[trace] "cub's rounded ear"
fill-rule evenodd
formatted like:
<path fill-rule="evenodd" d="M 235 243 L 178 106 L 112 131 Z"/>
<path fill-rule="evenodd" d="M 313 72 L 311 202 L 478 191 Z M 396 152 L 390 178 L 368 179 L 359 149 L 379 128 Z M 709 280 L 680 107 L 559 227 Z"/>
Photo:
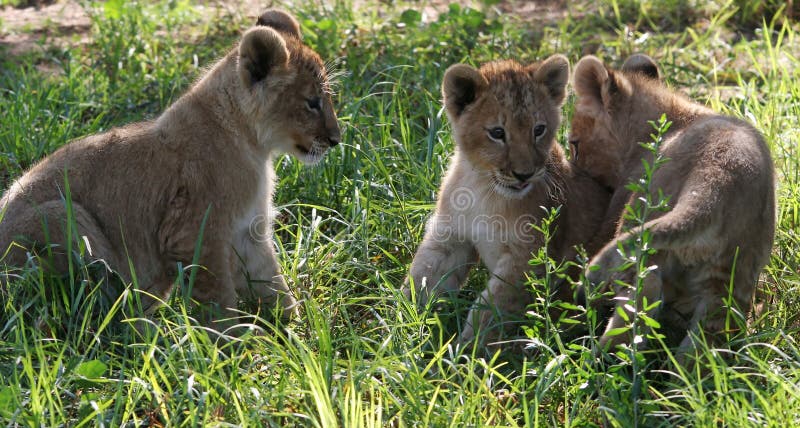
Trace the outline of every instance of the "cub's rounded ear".
<path fill-rule="evenodd" d="M 262 80 L 275 70 L 288 66 L 289 54 L 284 38 L 276 30 L 265 27 L 255 27 L 245 33 L 240 43 L 238 68 L 241 79 L 248 87 Z"/>
<path fill-rule="evenodd" d="M 557 105 L 562 105 L 566 97 L 566 87 L 569 80 L 570 72 L 569 60 L 563 55 L 557 54 L 549 57 L 538 65 L 534 74 L 534 80 L 544 84 L 550 96 Z"/>
<path fill-rule="evenodd" d="M 619 95 L 628 96 L 632 95 L 632 90 L 630 82 L 626 79 L 624 75 L 609 69 L 596 57 L 589 55 L 581 59 L 576 65 L 573 80 L 575 90 L 581 102 L 587 102 L 608 109 L 612 106 L 615 97 Z"/>
<path fill-rule="evenodd" d="M 609 78 L 609 73 L 604 64 L 595 56 L 589 55 L 580 59 L 575 68 L 573 79 L 574 88 L 579 97 L 602 104 L 602 89 Z"/>
<path fill-rule="evenodd" d="M 449 67 L 446 71 L 443 79 L 442 90 L 445 105 L 448 111 L 454 117 L 459 117 L 466 107 L 477 99 L 482 91 L 488 86 L 488 83 L 478 70 L 471 66 L 464 64 L 456 64 Z"/>
<path fill-rule="evenodd" d="M 635 54 L 627 58 L 622 67 L 622 72 L 633 73 L 637 73 L 655 80 L 660 80 L 661 78 L 660 70 L 654 60 L 649 56 L 642 54 Z"/>
<path fill-rule="evenodd" d="M 256 25 L 270 27 L 280 32 L 297 38 L 301 38 L 300 26 L 297 20 L 293 16 L 286 12 L 278 9 L 267 9 L 258 19 Z"/>

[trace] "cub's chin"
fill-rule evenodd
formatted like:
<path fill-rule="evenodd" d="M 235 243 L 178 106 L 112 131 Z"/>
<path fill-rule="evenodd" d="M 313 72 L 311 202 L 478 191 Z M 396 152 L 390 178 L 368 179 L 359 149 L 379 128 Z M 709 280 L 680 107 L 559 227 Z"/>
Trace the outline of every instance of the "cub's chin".
<path fill-rule="evenodd" d="M 498 194 L 509 199 L 520 199 L 527 195 L 533 188 L 534 185 L 530 182 L 518 183 L 512 184 L 508 184 L 500 182 L 496 182 L 493 187 L 493 190 Z"/>
<path fill-rule="evenodd" d="M 305 147 L 299 144 L 294 145 L 292 154 L 303 163 L 307 165 L 316 165 L 323 159 L 329 147 L 327 144 L 324 144 L 314 140 L 310 147 Z"/>

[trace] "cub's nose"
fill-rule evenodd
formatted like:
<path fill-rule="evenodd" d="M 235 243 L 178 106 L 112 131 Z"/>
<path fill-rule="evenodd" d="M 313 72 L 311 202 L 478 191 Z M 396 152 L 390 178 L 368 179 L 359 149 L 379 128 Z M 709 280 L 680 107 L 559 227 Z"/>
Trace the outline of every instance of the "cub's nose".
<path fill-rule="evenodd" d="M 524 182 L 528 179 L 533 176 L 533 173 L 519 173 L 515 171 L 512 171 L 513 176 L 519 180 L 520 182 Z"/>
<path fill-rule="evenodd" d="M 338 145 L 341 141 L 341 132 L 337 124 L 331 126 L 326 126 L 325 132 L 329 146 L 332 147 Z"/>

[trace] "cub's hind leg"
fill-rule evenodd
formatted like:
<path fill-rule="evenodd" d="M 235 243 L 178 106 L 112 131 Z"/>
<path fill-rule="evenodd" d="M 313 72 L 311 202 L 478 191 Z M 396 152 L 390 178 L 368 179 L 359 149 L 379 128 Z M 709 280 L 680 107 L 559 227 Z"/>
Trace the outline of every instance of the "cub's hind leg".
<path fill-rule="evenodd" d="M 604 334 L 600 337 L 598 345 L 600 349 L 604 349 L 608 351 L 613 351 L 615 346 L 626 343 L 630 344 L 632 331 L 628 331 L 620 333 L 619 329 L 629 326 L 636 314 L 634 312 L 643 312 L 645 300 L 648 306 L 658 300 L 662 300 L 663 292 L 663 284 L 658 271 L 654 269 L 644 278 L 637 296 L 633 287 L 619 286 L 615 293 L 615 309 L 606 327 Z M 646 314 L 653 319 L 656 315 L 651 313 Z M 640 324 L 641 329 L 648 328 Z"/>
<path fill-rule="evenodd" d="M 100 290 L 103 294 L 103 300 L 109 304 L 118 298 L 121 291 L 120 282 L 127 283 L 126 273 L 127 264 L 108 239 L 102 228 L 91 214 L 83 206 L 76 202 L 71 204 L 73 222 L 67 227 L 67 210 L 63 201 L 57 200 L 35 205 L 29 205 L 25 203 L 13 203 L 9 205 L 4 218 L 0 223 L 0 266 L 5 265 L 1 270 L 6 273 L 0 275 L 0 283 L 9 282 L 27 267 L 35 267 L 49 273 L 63 275 L 70 274 L 70 258 L 79 253 L 78 249 L 83 248 L 83 261 L 90 267 L 91 275 L 96 281 L 102 281 Z M 73 275 L 80 265 L 73 263 Z M 122 273 L 113 272 L 112 269 L 123 269 Z M 68 246 L 68 230 L 71 241 Z M 141 304 L 148 304 L 145 298 Z"/>
<path fill-rule="evenodd" d="M 10 203 L 4 217 L 0 224 L 0 239 L 1 263 L 11 267 L 23 267 L 29 260 L 36 256 L 36 261 L 51 272 L 65 274 L 69 272 L 69 250 L 76 252 L 82 245 L 85 249 L 85 258 L 98 262 L 102 260 L 107 266 L 117 269 L 123 266 L 121 257 L 115 250 L 99 225 L 91 214 L 77 202 L 70 204 L 75 226 L 70 230 L 72 242 L 67 246 L 67 210 L 63 201 L 57 200 L 35 205 L 16 203 Z"/>
<path fill-rule="evenodd" d="M 193 271 L 189 271 L 189 291 L 192 299 L 199 304 L 199 320 L 201 324 L 219 331 L 226 329 L 233 323 L 238 315 L 236 289 L 233 277 L 234 257 L 231 242 L 232 229 L 228 219 L 222 215 L 215 216 L 213 211 L 206 217 L 208 221 L 204 224 L 204 217 L 192 213 L 204 212 L 202 208 L 196 209 L 205 201 L 195 201 L 189 198 L 188 193 L 183 192 L 171 201 L 171 207 L 162 219 L 158 229 L 159 247 L 162 259 L 169 260 L 173 263 L 181 263 L 185 266 L 193 265 Z M 166 283 L 160 282 L 154 284 L 154 288 Z M 202 232 L 202 243 L 198 240 Z M 192 208 L 191 203 L 197 204 Z M 199 251 L 196 255 L 199 243 Z"/>
<path fill-rule="evenodd" d="M 719 274 L 714 277 L 695 284 L 695 288 L 698 292 L 695 298 L 696 305 L 689 321 L 689 329 L 677 351 L 677 359 L 684 367 L 692 359 L 696 358 L 698 347 L 697 341 L 704 339 L 709 348 L 724 346 L 731 337 L 739 332 L 745 321 L 743 318 L 749 313 L 750 301 L 746 299 L 737 298 L 737 287 L 752 287 L 752 280 L 748 278 L 734 278 L 732 291 L 730 279 Z"/>

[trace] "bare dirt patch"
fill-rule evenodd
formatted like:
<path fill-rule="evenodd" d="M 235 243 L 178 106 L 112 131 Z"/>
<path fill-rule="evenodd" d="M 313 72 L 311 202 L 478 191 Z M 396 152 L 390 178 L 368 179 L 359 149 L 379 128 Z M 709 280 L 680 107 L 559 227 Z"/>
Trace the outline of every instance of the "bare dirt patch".
<path fill-rule="evenodd" d="M 42 40 L 60 46 L 83 40 L 91 25 L 89 17 L 85 10 L 74 0 L 38 6 L 37 5 L 19 8 L 7 6 L 0 11 L 0 48 L 13 56 L 35 49 L 40 49 Z"/>
<path fill-rule="evenodd" d="M 494 10 L 500 13 L 513 16 L 516 19 L 523 21 L 535 23 L 551 23 L 565 18 L 567 14 L 566 0 L 538 0 L 534 1 L 504 0 L 489 8 L 490 11 Z M 445 10 L 451 2 L 437 1 L 430 2 L 432 5 L 436 5 L 436 9 L 440 11 Z M 471 5 L 475 8 L 474 2 L 462 1 L 461 5 Z"/>
<path fill-rule="evenodd" d="M 88 12 L 75 0 L 32 0 L 19 7 L 6 6 L 0 10 L 0 52 L 14 56 L 47 46 L 65 47 L 70 45 L 88 43 L 91 22 Z M 487 12 L 509 14 L 520 20 L 540 23 L 556 21 L 566 16 L 566 0 L 539 0 L 535 1 L 505 0 L 489 8 Z M 220 9 L 227 13 L 254 17 L 265 7 L 263 1 L 252 0 L 240 1 L 225 0 L 223 1 L 197 1 L 196 7 L 206 9 Z M 409 7 L 419 8 L 428 22 L 436 20 L 440 14 L 446 11 L 451 2 L 439 0 L 431 0 L 409 3 Z M 381 3 L 369 0 L 357 1 L 353 4 L 355 9 L 382 7 Z M 479 9 L 486 7 L 474 1 L 462 0 L 457 3 Z M 284 8 L 290 9 L 291 2 L 280 2 Z"/>

